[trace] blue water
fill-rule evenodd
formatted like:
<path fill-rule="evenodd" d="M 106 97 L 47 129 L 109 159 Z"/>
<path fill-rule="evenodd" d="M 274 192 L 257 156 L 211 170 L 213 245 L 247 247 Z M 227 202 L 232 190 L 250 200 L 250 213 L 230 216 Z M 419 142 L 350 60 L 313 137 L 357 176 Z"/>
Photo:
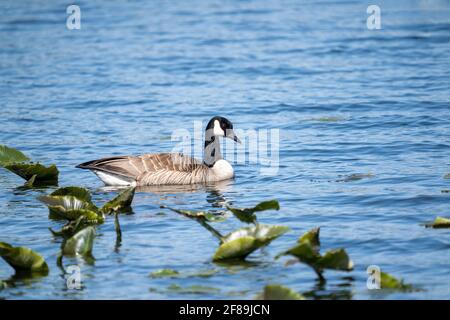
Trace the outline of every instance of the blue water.
<path fill-rule="evenodd" d="M 11 281 L 15 284 L 0 292 L 1 299 L 116 299 L 233 298 L 252 299 L 267 283 L 279 283 L 303 293 L 310 292 L 315 298 L 394 299 L 450 298 L 450 231 L 427 229 L 420 224 L 438 215 L 449 216 L 449 194 L 440 191 L 450 187 L 444 175 L 450 172 L 450 1 L 380 1 L 382 30 L 366 29 L 368 1 L 76 1 L 81 9 L 81 30 L 66 29 L 66 2 L 62 1 L 8 1 L 0 3 L 0 143 L 18 148 L 37 161 L 59 166 L 61 186 L 78 185 L 90 189 L 99 204 L 117 194 L 102 188 L 102 183 L 92 174 L 73 167 L 81 162 L 111 155 L 172 151 L 171 133 L 180 127 L 192 131 L 194 121 L 206 121 L 216 114 L 228 117 L 237 129 L 280 129 L 279 171 L 275 176 L 260 175 L 258 163 L 235 164 L 236 180 L 215 189 L 143 191 L 137 193 L 133 203 L 134 214 L 120 216 L 123 235 L 122 245 L 116 249 L 113 218 L 99 227 L 94 249 L 95 264 L 65 257 L 64 265 L 79 264 L 82 274 L 83 290 L 67 290 L 63 272 L 55 265 L 61 240 L 53 237 L 47 228 L 59 229 L 61 223 L 48 219 L 48 209 L 35 198 L 54 188 L 25 190 L 18 188 L 24 181 L 5 170 L 0 170 L 0 241 L 32 248 L 44 255 L 50 267 L 50 274 L 43 278 Z M 195 222 L 159 208 L 161 204 L 182 208 L 215 210 L 225 202 L 246 207 L 274 197 L 280 201 L 281 211 L 259 213 L 261 223 L 287 225 L 293 230 L 249 257 L 249 265 L 225 266 L 210 262 L 217 245 L 216 240 Z M 274 260 L 276 254 L 292 246 L 301 233 L 320 225 L 323 250 L 344 246 L 355 264 L 353 273 L 326 271 L 327 284 L 319 285 L 313 272 L 305 264 L 285 265 L 286 259 Z M 373 264 L 422 290 L 411 292 L 375 293 L 366 289 L 366 267 Z M 217 273 L 207 278 L 188 276 L 178 279 L 152 279 L 148 273 L 164 268 L 176 269 L 183 274 L 214 269 Z M 196 284 L 214 288 L 204 293 L 185 293 L 169 289 L 175 284 L 185 289 Z M 225 233 L 242 225 L 233 217 L 213 225 Z M 11 279 L 14 271 L 0 260 L 0 280 Z M 359 180 L 345 179 L 352 174 L 368 175 Z"/>

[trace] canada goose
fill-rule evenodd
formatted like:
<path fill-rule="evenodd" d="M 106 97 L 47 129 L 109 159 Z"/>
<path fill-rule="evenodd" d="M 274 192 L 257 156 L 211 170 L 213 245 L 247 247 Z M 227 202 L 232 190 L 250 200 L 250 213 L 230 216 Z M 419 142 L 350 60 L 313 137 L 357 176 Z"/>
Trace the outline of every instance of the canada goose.
<path fill-rule="evenodd" d="M 170 185 L 205 183 L 220 181 L 233 178 L 235 174 L 230 163 L 222 158 L 220 151 L 220 146 L 219 137 L 224 137 L 229 138 L 241 144 L 241 142 L 234 132 L 232 123 L 224 117 L 215 116 L 208 123 L 205 130 L 204 157 L 203 162 L 194 158 L 178 153 L 145 154 L 138 156 L 117 156 L 95 160 L 83 163 L 76 166 L 78 168 L 91 170 L 107 185 L 111 185 L 122 186 L 126 185 L 137 186 Z"/>

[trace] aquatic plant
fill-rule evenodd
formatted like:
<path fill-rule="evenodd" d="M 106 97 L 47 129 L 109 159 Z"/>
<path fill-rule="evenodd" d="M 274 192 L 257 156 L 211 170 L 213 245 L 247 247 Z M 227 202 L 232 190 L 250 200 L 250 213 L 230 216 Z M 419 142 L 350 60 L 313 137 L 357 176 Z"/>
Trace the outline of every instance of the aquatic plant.
<path fill-rule="evenodd" d="M 71 186 L 58 189 L 47 196 L 41 196 L 38 199 L 47 205 L 49 209 L 50 217 L 57 219 L 65 219 L 69 221 L 60 231 L 56 232 L 51 230 L 53 234 L 66 237 L 71 236 L 76 232 L 88 225 L 104 224 L 104 214 L 108 214 L 125 210 L 129 210 L 134 196 L 135 187 L 127 189 L 105 204 L 100 210 L 92 201 L 91 196 L 88 190 L 80 187 Z M 121 238 L 120 227 L 117 216 L 115 220 L 116 231 Z"/>
<path fill-rule="evenodd" d="M 425 223 L 423 225 L 428 228 L 450 228 L 450 219 L 438 216 L 439 217 L 436 217 L 434 221 Z"/>
<path fill-rule="evenodd" d="M 329 250 L 323 255 L 320 254 L 320 242 L 319 238 L 320 228 L 314 228 L 299 238 L 296 245 L 288 250 L 276 256 L 276 258 L 285 255 L 291 255 L 297 258 L 301 262 L 308 265 L 314 270 L 321 280 L 324 280 L 323 273 L 325 269 L 348 271 L 353 270 L 353 263 L 346 252 L 343 248 Z"/>
<path fill-rule="evenodd" d="M 288 231 L 291 228 L 284 226 L 274 226 L 257 224 L 259 225 L 239 229 L 234 231 L 223 237 L 222 237 L 220 246 L 216 251 L 213 257 L 213 261 L 218 261 L 238 259 L 245 259 L 249 254 L 258 249 L 267 245 L 272 241 Z"/>
<path fill-rule="evenodd" d="M 53 185 L 57 185 L 59 172 L 55 165 L 51 165 L 46 167 L 39 163 L 30 162 L 30 159 L 20 151 L 13 148 L 8 147 L 4 145 L 0 145 L 0 166 L 16 174 L 26 180 L 25 186 L 27 187 Z"/>
<path fill-rule="evenodd" d="M 245 223 L 256 223 L 257 218 L 256 217 L 255 212 L 263 211 L 268 210 L 279 210 L 280 208 L 279 204 L 277 200 L 272 200 L 268 201 L 264 201 L 251 208 L 235 208 L 228 206 L 227 205 L 227 209 L 231 211 L 239 220 Z"/>
<path fill-rule="evenodd" d="M 48 266 L 44 259 L 41 255 L 30 249 L 25 247 L 14 247 L 9 244 L 4 242 L 0 242 L 0 256 L 17 272 L 31 272 L 45 275 L 49 272 Z"/>
<path fill-rule="evenodd" d="M 104 213 L 105 214 L 111 214 L 115 212 L 119 212 L 130 211 L 131 207 L 131 204 L 134 197 L 135 192 L 135 188 L 131 187 L 122 192 L 112 200 L 107 202 L 101 209 L 100 211 Z"/>
<path fill-rule="evenodd" d="M 91 226 L 88 226 L 83 229 L 79 231 L 71 237 L 64 242 L 62 248 L 62 254 L 69 256 L 90 256 L 92 252 L 95 235 L 95 228 Z"/>
<path fill-rule="evenodd" d="M 167 208 L 173 211 L 196 221 L 213 234 L 219 241 L 220 245 L 213 257 L 213 261 L 243 260 L 250 254 L 256 250 L 267 245 L 272 241 L 289 230 L 289 227 L 279 226 L 261 225 L 257 223 L 255 212 L 273 209 L 279 211 L 279 203 L 275 200 L 271 200 L 262 202 L 251 208 L 238 208 L 226 207 L 241 221 L 247 223 L 254 223 L 255 225 L 251 227 L 241 228 L 230 233 L 224 236 L 207 222 L 212 222 L 223 221 L 225 217 L 202 211 L 183 210 L 162 206 L 160 208 Z"/>
<path fill-rule="evenodd" d="M 413 285 L 404 283 L 403 279 L 398 279 L 393 276 L 389 274 L 384 272 L 380 272 L 380 289 L 386 289 L 402 291 L 413 291 L 414 289 Z"/>
<path fill-rule="evenodd" d="M 305 297 L 291 289 L 287 287 L 281 285 L 275 284 L 265 285 L 263 292 L 259 294 L 254 298 L 257 300 L 303 300 L 306 298 Z"/>

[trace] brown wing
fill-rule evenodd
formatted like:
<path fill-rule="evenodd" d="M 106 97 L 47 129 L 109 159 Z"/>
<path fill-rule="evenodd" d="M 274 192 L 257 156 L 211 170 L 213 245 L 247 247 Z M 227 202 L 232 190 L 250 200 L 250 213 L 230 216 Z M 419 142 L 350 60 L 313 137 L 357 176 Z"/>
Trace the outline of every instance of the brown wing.
<path fill-rule="evenodd" d="M 145 173 L 156 172 L 162 170 L 181 172 L 191 172 L 200 166 L 202 166 L 202 162 L 189 156 L 185 156 L 180 153 L 163 153 L 159 154 L 146 154 L 139 156 L 121 156 L 105 158 L 91 161 L 83 163 L 77 166 L 77 168 L 96 170 L 135 179 Z"/>

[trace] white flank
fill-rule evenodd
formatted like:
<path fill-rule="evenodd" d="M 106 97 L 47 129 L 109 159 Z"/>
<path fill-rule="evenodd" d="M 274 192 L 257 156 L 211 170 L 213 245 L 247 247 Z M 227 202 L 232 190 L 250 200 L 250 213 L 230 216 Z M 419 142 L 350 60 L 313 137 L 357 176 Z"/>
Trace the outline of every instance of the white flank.
<path fill-rule="evenodd" d="M 134 180 L 133 182 L 132 182 L 123 178 L 119 176 L 104 172 L 100 171 L 94 171 L 95 174 L 108 186 L 126 186 L 135 184 Z"/>

